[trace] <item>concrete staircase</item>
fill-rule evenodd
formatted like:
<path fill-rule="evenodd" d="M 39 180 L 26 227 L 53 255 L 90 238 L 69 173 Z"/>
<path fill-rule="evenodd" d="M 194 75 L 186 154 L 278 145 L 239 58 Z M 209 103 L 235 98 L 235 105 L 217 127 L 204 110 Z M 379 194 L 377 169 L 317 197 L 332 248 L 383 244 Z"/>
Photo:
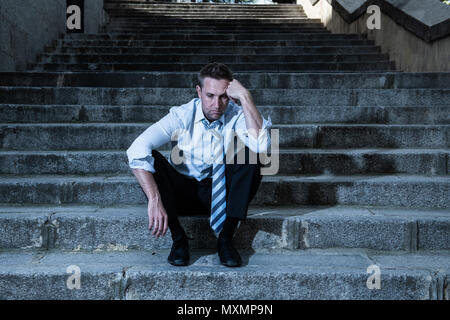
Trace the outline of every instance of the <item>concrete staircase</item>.
<path fill-rule="evenodd" d="M 101 34 L 64 35 L 45 50 L 28 72 L 0 73 L 0 299 L 449 299 L 450 266 L 450 187 L 449 171 L 450 73 L 404 73 L 396 71 L 389 57 L 363 35 L 330 34 L 319 21 L 308 19 L 299 5 L 178 4 L 107 0 L 105 6 L 112 20 Z M 158 240 L 147 231 L 146 199 L 128 167 L 125 151 L 136 136 L 167 113 L 169 107 L 185 103 L 194 97 L 196 74 L 204 64 L 214 61 L 228 63 L 237 77 L 251 92 L 262 115 L 270 115 L 276 129 L 280 130 L 280 170 L 276 176 L 265 176 L 249 211 L 249 218 L 239 229 L 234 242 L 241 250 L 244 266 L 233 270 L 220 265 L 215 249 L 215 240 L 206 217 L 182 217 L 182 223 L 193 238 L 191 266 L 176 268 L 166 262 L 171 244 L 170 233 Z M 81 268 L 81 288 L 70 290 L 66 284 L 70 264 Z M 368 286 L 371 264 L 380 267 L 381 281 L 379 289 Z M 168 155 L 168 145 L 161 148 Z"/>

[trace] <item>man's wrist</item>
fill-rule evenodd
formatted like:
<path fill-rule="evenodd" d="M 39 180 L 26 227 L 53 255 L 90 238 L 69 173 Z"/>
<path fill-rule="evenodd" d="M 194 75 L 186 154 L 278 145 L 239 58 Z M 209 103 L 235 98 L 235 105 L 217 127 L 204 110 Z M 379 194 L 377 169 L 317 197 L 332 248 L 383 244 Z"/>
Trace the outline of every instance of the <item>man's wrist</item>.
<path fill-rule="evenodd" d="M 245 90 L 245 92 L 241 94 L 241 96 L 239 98 L 240 101 L 242 106 L 245 107 L 243 106 L 252 102 L 252 97 L 251 93 L 247 90 Z"/>
<path fill-rule="evenodd" d="M 148 201 L 150 202 L 159 201 L 161 199 L 159 193 L 155 193 L 154 192 L 147 194 Z"/>

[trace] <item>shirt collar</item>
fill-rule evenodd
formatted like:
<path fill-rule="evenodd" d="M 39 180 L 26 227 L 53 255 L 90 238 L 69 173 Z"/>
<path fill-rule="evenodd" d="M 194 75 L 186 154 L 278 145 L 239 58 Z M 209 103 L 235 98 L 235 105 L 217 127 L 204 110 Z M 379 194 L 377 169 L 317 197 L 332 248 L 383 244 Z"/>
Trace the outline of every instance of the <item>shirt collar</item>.
<path fill-rule="evenodd" d="M 195 102 L 194 100 L 194 103 L 196 110 L 195 118 L 194 123 L 196 123 L 203 120 L 204 119 L 206 120 L 209 125 L 209 122 L 204 115 L 201 104 L 201 99 L 199 98 L 197 98 Z M 227 107 L 227 108 L 220 118 L 217 120 L 220 121 L 224 126 L 225 122 L 225 115 L 228 111 L 230 108 L 230 101 L 229 104 Z"/>

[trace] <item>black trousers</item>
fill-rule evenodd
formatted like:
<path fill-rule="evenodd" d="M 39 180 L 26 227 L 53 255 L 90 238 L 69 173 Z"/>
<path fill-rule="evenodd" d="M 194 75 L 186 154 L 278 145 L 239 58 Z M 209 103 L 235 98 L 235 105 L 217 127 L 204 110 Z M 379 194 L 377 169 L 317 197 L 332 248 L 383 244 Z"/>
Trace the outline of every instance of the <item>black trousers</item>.
<path fill-rule="evenodd" d="M 177 171 L 159 151 L 153 149 L 154 164 L 155 172 L 153 176 L 157 184 L 162 201 L 169 218 L 169 227 L 173 232 L 172 227 L 179 225 L 178 216 L 195 215 L 204 215 L 209 217 L 211 213 L 211 192 L 212 178 L 207 178 L 200 181 L 182 174 Z M 256 164 L 249 164 L 249 154 L 251 151 L 245 146 L 245 164 L 238 164 L 236 155 L 232 164 L 225 163 L 226 187 L 226 216 L 243 220 L 247 218 L 248 205 L 254 197 L 260 185 L 262 177 L 260 173 L 261 162 L 258 157 Z"/>

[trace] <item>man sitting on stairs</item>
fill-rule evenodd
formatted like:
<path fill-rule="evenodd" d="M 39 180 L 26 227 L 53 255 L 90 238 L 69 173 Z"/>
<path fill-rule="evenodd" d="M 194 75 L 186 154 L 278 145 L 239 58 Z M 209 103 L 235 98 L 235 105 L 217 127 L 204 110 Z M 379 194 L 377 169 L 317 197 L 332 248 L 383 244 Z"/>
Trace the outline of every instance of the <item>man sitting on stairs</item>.
<path fill-rule="evenodd" d="M 251 94 L 240 82 L 233 78 L 232 72 L 226 65 L 219 63 L 210 63 L 202 68 L 198 76 L 198 84 L 196 88 L 198 97 L 183 105 L 170 108 L 169 113 L 138 136 L 127 151 L 129 165 L 148 199 L 149 230 L 153 229 L 153 234 L 157 237 L 165 235 L 168 227 L 171 232 L 173 243 L 168 259 L 172 265 L 184 266 L 189 264 L 189 239 L 179 221 L 178 215 L 198 214 L 209 216 L 210 226 L 218 237 L 217 244 L 218 254 L 222 264 L 229 267 L 241 266 L 241 257 L 231 242 L 241 220 L 246 220 L 248 205 L 256 193 L 261 181 L 261 162 L 257 154 L 268 150 L 270 146 L 270 137 L 269 130 L 272 124 L 269 116 L 268 120 L 264 119 L 256 108 Z M 155 149 L 172 141 L 172 150 L 168 160 Z M 243 148 L 235 150 L 239 143 Z M 241 102 L 242 106 L 237 105 L 237 100 Z"/>

